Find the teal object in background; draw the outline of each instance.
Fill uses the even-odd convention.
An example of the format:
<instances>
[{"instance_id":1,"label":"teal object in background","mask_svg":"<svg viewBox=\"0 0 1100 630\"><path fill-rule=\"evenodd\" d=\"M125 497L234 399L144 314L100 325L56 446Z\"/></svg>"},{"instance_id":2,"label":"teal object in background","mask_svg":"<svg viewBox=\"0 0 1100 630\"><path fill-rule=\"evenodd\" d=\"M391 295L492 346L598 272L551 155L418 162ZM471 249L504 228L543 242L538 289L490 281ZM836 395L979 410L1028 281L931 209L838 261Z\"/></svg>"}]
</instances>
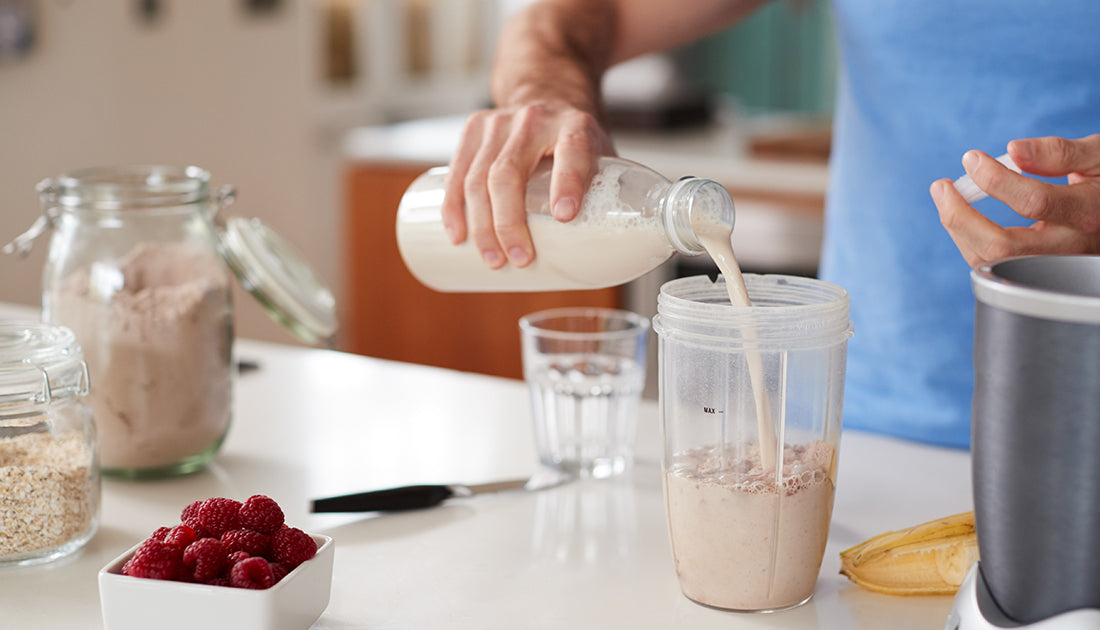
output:
<instances>
[{"instance_id":1,"label":"teal object in background","mask_svg":"<svg viewBox=\"0 0 1100 630\"><path fill-rule=\"evenodd\" d=\"M689 78L713 92L733 97L748 113L795 112L814 114L832 114L837 62L836 46L829 0L785 0L765 5L739 24L682 49L677 55L681 69Z\"/></svg>"}]
</instances>

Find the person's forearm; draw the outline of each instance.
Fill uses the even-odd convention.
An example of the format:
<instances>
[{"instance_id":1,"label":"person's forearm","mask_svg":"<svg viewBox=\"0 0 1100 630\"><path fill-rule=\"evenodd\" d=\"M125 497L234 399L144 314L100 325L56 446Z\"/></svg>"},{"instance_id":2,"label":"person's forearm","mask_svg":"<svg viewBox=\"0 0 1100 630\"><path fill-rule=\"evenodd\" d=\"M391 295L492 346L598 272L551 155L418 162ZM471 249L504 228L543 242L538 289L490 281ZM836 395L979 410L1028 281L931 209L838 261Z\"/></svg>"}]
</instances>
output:
<instances>
[{"instance_id":1,"label":"person's forearm","mask_svg":"<svg viewBox=\"0 0 1100 630\"><path fill-rule=\"evenodd\" d=\"M611 61L617 12L613 2L602 1L560 0L555 2L538 2L516 15L508 22L499 39L491 84L492 96L498 108L526 104L542 100L563 101L599 117L599 80Z\"/></svg>"},{"instance_id":2,"label":"person's forearm","mask_svg":"<svg viewBox=\"0 0 1100 630\"><path fill-rule=\"evenodd\" d=\"M665 0L542 0L531 5L509 21L499 39L491 84L492 96L497 107L522 105L540 101L563 101L599 117L599 88L601 75L610 65L644 53L670 49L719 30L750 13L766 0L678 0L673 7Z\"/></svg>"}]
</instances>

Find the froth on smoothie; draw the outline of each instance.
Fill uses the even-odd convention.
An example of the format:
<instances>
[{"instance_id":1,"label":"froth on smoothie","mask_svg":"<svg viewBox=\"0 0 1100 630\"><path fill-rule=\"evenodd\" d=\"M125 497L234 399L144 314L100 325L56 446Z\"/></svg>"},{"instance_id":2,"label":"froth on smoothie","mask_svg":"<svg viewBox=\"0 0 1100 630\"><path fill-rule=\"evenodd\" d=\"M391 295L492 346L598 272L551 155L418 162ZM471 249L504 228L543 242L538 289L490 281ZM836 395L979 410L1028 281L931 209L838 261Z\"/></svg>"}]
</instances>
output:
<instances>
[{"instance_id":1,"label":"froth on smoothie","mask_svg":"<svg viewBox=\"0 0 1100 630\"><path fill-rule=\"evenodd\" d=\"M777 610L801 604L812 595L825 548L835 489L835 447L816 440L802 445L785 445L782 458L772 470L763 464L757 443L715 444L674 454L665 472L665 486L671 543L681 589L687 597L699 603L731 610Z\"/></svg>"}]
</instances>

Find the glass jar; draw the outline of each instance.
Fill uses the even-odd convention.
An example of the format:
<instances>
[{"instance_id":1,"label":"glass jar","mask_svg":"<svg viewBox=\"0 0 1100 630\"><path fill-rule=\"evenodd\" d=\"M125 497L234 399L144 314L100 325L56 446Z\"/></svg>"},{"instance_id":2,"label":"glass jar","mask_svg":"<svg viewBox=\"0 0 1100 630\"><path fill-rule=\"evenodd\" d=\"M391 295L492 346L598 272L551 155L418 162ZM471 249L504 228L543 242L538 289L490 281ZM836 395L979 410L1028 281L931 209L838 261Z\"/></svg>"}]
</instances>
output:
<instances>
[{"instance_id":1,"label":"glass jar","mask_svg":"<svg viewBox=\"0 0 1100 630\"><path fill-rule=\"evenodd\" d=\"M197 170L129 168L79 171L40 188L46 206L58 209L43 279L43 320L70 327L81 341L90 371L95 377L89 396L100 435L100 460L105 473L132 476L180 473L200 469L215 455L226 435L231 415L233 311L230 275L219 254L209 207L208 175Z\"/></svg>"},{"instance_id":2,"label":"glass jar","mask_svg":"<svg viewBox=\"0 0 1100 630\"><path fill-rule=\"evenodd\" d=\"M14 241L9 248L23 252L46 227L54 228L43 278L43 321L71 327L82 346L93 381L89 396L99 433L100 463L103 473L132 478L174 475L200 470L216 455L226 436L232 417L234 319L231 268L273 316L309 342L326 338L334 332L334 300L287 244L257 220L217 220L218 213L236 198L232 186L211 194L209 172L196 167L130 166L80 170L38 184L44 214L30 231Z\"/></svg>"},{"instance_id":3,"label":"glass jar","mask_svg":"<svg viewBox=\"0 0 1100 630\"><path fill-rule=\"evenodd\" d=\"M0 321L0 565L38 564L62 558L82 548L98 528L100 504L100 482L96 458L96 436L91 408L85 402L90 377L74 332L66 328L34 322Z\"/></svg>"}]
</instances>

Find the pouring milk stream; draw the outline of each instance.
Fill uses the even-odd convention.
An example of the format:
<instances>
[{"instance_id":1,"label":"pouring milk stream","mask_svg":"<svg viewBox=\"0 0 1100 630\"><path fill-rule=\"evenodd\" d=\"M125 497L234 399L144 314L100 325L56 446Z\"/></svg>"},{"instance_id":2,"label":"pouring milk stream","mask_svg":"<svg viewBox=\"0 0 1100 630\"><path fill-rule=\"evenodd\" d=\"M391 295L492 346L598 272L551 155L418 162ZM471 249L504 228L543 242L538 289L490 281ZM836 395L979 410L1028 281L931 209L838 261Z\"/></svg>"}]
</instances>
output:
<instances>
[{"instance_id":1,"label":"pouring milk stream","mask_svg":"<svg viewBox=\"0 0 1100 630\"><path fill-rule=\"evenodd\" d=\"M724 277L731 305L745 307L752 306L742 274L732 248L732 232L719 224L699 219L695 224L695 228L704 247L716 264ZM776 439L770 406L767 396L764 372L761 357L758 352L748 351L745 356L755 403L761 463L765 471L773 471L776 466ZM742 332L744 338L751 341L756 338L755 329L749 324Z\"/></svg>"}]
</instances>

